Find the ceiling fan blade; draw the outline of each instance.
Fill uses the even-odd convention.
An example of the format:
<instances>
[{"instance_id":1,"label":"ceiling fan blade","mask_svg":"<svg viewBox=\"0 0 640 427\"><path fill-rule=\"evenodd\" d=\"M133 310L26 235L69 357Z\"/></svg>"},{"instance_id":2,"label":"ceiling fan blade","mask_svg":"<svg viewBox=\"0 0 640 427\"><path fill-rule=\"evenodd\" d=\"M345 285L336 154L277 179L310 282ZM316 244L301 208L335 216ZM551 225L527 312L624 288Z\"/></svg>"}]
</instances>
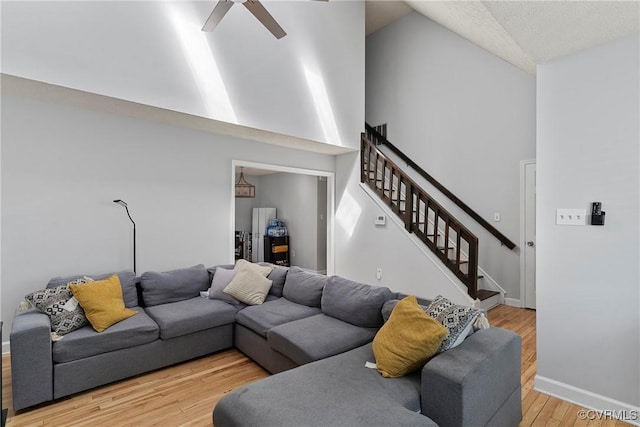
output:
<instances>
[{"instance_id":1,"label":"ceiling fan blade","mask_svg":"<svg viewBox=\"0 0 640 427\"><path fill-rule=\"evenodd\" d=\"M282 28L275 20L258 0L248 0L242 4L247 8L274 36L278 39L283 37L287 34Z\"/></svg>"},{"instance_id":2,"label":"ceiling fan blade","mask_svg":"<svg viewBox=\"0 0 640 427\"><path fill-rule=\"evenodd\" d=\"M209 17L203 26L202 31L211 32L220 22L225 15L233 5L233 1L229 0L220 0L216 5L213 10Z\"/></svg>"}]
</instances>

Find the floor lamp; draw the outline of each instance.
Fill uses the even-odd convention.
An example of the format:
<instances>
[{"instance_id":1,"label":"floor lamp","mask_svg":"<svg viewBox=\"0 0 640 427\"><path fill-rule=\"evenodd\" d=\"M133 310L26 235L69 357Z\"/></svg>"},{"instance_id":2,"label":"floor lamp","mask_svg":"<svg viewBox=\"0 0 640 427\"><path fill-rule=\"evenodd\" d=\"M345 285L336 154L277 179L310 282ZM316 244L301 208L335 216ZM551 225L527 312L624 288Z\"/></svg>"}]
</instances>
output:
<instances>
[{"instance_id":1,"label":"floor lamp","mask_svg":"<svg viewBox=\"0 0 640 427\"><path fill-rule=\"evenodd\" d=\"M117 200L113 200L113 202L125 208L127 214L129 218L133 225L133 270L135 276L136 274L136 225L131 216L129 212L127 203L122 200L118 199Z\"/></svg>"}]
</instances>

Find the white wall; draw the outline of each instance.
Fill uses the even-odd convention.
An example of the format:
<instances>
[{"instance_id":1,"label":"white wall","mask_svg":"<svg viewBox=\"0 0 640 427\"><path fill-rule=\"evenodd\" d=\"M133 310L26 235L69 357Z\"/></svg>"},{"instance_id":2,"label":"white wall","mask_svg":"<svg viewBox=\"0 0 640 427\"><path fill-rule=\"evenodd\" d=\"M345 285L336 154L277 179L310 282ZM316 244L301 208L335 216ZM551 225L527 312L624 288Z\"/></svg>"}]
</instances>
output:
<instances>
[{"instance_id":1,"label":"white wall","mask_svg":"<svg viewBox=\"0 0 640 427\"><path fill-rule=\"evenodd\" d=\"M132 268L131 225L123 209L111 201L120 198L129 203L131 214L137 224L138 240L138 274L150 270L166 270L202 263L209 265L232 262L232 244L229 240L231 219L231 163L233 159L288 165L307 169L334 171L334 157L236 139L27 98L5 95L2 95L2 158L1 170L2 192L2 316L6 330L10 331L13 312L25 294L44 287L48 279L56 275L95 274Z\"/></svg>"},{"instance_id":2,"label":"white wall","mask_svg":"<svg viewBox=\"0 0 640 427\"><path fill-rule=\"evenodd\" d=\"M373 125L388 123L388 139L515 243L519 238L519 165L521 160L535 158L535 78L419 14L412 13L366 38L366 120ZM423 180L416 177L417 181L480 239L480 266L506 290L508 298L519 299L519 253L508 249ZM501 222L493 222L493 212L501 212Z\"/></svg>"},{"instance_id":3,"label":"white wall","mask_svg":"<svg viewBox=\"0 0 640 427\"><path fill-rule=\"evenodd\" d=\"M343 146L356 146L363 120L364 78L364 2L333 0L329 2L297 1L264 1L265 6L289 34L278 41L241 5L234 6L213 33L199 31L216 3L211 1L67 1L2 2L2 72L35 80L215 119Z\"/></svg>"},{"instance_id":4,"label":"white wall","mask_svg":"<svg viewBox=\"0 0 640 427\"><path fill-rule=\"evenodd\" d=\"M536 388L597 409L640 409L640 274L639 270L640 126L640 41L636 35L539 66L537 76L538 117L537 164L537 371ZM557 226L554 221L556 208L586 208L590 213L590 202L601 201L607 218L604 226Z\"/></svg>"}]
</instances>

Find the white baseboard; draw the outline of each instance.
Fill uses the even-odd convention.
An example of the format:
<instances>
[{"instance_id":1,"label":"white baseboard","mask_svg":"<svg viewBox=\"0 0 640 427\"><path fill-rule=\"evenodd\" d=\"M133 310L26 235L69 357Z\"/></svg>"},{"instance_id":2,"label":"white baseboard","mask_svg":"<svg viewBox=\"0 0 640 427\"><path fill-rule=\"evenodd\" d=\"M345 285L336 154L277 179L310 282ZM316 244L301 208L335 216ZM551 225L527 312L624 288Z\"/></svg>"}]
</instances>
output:
<instances>
[{"instance_id":1,"label":"white baseboard","mask_svg":"<svg viewBox=\"0 0 640 427\"><path fill-rule=\"evenodd\" d=\"M10 350L10 345L9 341L4 341L6 342L2 342L2 354L8 354Z\"/></svg>"},{"instance_id":2,"label":"white baseboard","mask_svg":"<svg viewBox=\"0 0 640 427\"><path fill-rule=\"evenodd\" d=\"M508 306L521 308L522 307L521 302L519 299L509 298L505 298L504 301L505 305Z\"/></svg>"},{"instance_id":3,"label":"white baseboard","mask_svg":"<svg viewBox=\"0 0 640 427\"><path fill-rule=\"evenodd\" d=\"M583 415L587 419L592 420L606 419L611 418L620 419L634 425L640 426L640 407L636 407L630 404L622 402L582 389L541 376L536 375L534 386L535 390L594 411L588 411Z\"/></svg>"}]
</instances>

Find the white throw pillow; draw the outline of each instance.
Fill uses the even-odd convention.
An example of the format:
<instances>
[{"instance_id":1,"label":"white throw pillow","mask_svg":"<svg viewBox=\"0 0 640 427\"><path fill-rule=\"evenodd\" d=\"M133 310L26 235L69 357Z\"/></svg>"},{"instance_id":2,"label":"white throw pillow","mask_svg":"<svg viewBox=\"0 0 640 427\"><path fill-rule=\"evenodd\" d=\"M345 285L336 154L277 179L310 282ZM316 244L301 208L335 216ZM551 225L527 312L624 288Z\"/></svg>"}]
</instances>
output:
<instances>
[{"instance_id":1,"label":"white throw pillow","mask_svg":"<svg viewBox=\"0 0 640 427\"><path fill-rule=\"evenodd\" d=\"M239 259L236 263L234 269L236 271L242 271L251 270L259 274L264 277L267 277L271 273L275 266L270 264L268 265L261 265L249 262L243 259Z\"/></svg>"},{"instance_id":2,"label":"white throw pillow","mask_svg":"<svg viewBox=\"0 0 640 427\"><path fill-rule=\"evenodd\" d=\"M225 293L248 305L258 305L263 303L272 285L272 281L251 269L237 271L232 281L223 291Z\"/></svg>"}]
</instances>

